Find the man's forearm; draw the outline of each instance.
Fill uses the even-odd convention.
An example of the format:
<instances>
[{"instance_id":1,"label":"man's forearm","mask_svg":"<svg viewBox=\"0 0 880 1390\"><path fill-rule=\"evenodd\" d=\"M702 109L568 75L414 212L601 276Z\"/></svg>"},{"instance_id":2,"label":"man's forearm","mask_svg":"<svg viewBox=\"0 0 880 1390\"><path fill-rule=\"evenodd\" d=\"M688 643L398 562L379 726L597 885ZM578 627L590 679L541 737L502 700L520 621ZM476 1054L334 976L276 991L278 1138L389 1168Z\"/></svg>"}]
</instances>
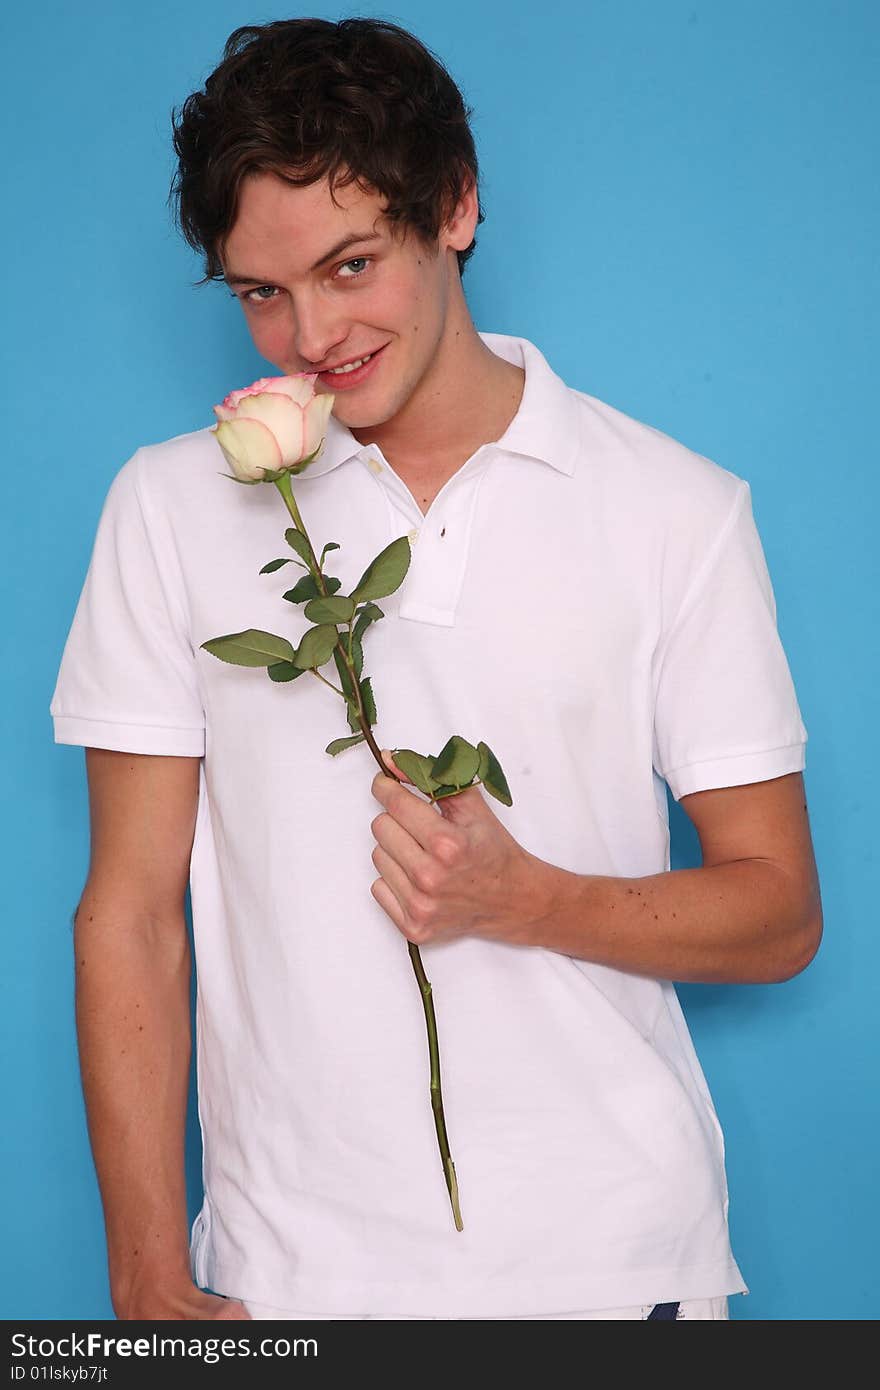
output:
<instances>
[{"instance_id":1,"label":"man's forearm","mask_svg":"<svg viewBox=\"0 0 880 1390\"><path fill-rule=\"evenodd\" d=\"M75 928L77 1026L82 1078L91 1142L105 1214L111 1290L118 1314L133 1297L143 1281L184 1282L190 1280L184 1162L185 1124L191 1042L189 993L191 968L185 921L160 923L135 918L87 890L77 912Z\"/></svg>"},{"instance_id":2,"label":"man's forearm","mask_svg":"<svg viewBox=\"0 0 880 1390\"><path fill-rule=\"evenodd\" d=\"M764 983L788 979L809 964L818 942L818 909L790 876L771 862L751 859L636 878L580 876L531 857L522 904L521 930L514 938L523 944L536 945L629 972L678 981Z\"/></svg>"}]
</instances>

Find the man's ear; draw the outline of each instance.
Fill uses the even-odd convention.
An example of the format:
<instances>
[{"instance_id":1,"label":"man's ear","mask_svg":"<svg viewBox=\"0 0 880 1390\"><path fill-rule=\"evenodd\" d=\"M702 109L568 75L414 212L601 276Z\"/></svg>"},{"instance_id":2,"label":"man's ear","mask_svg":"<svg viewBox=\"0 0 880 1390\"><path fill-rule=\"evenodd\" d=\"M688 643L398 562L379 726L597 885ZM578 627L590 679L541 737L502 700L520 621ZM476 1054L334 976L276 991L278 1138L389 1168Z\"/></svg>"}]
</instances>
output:
<instances>
[{"instance_id":1,"label":"man's ear","mask_svg":"<svg viewBox=\"0 0 880 1390\"><path fill-rule=\"evenodd\" d=\"M464 185L455 207L440 232L440 244L444 249L448 247L456 251L466 250L473 241L479 214L479 206L476 182L471 176Z\"/></svg>"}]
</instances>

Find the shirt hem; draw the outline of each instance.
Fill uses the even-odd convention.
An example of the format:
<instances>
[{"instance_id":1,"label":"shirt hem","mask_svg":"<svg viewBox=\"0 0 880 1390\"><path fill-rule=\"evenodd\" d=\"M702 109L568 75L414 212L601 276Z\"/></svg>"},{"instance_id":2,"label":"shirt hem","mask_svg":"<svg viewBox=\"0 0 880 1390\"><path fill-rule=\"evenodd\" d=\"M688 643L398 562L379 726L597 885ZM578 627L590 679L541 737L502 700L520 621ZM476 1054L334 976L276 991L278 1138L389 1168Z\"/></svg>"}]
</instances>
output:
<instances>
[{"instance_id":1,"label":"shirt hem","mask_svg":"<svg viewBox=\"0 0 880 1390\"><path fill-rule=\"evenodd\" d=\"M207 1260L204 1271L207 1278L198 1280L216 1293L245 1302L302 1310L306 1317L309 1312L353 1316L476 1318L529 1317L727 1296L749 1291L733 1259L714 1265L676 1269L662 1268L596 1276L577 1274L504 1283L493 1296L486 1293L490 1276L469 1283L455 1279L454 1288L413 1285L412 1281L391 1282L302 1279L289 1282L267 1278L264 1268L258 1274L247 1268Z\"/></svg>"},{"instance_id":2,"label":"shirt hem","mask_svg":"<svg viewBox=\"0 0 880 1390\"><path fill-rule=\"evenodd\" d=\"M134 753L202 757L205 752L205 729L137 725L72 716L53 715L55 743L68 744Z\"/></svg>"},{"instance_id":3,"label":"shirt hem","mask_svg":"<svg viewBox=\"0 0 880 1390\"><path fill-rule=\"evenodd\" d=\"M663 774L676 801L684 796L698 791L743 785L771 779L805 769L805 742L800 742L748 753L728 755L671 769Z\"/></svg>"}]
</instances>

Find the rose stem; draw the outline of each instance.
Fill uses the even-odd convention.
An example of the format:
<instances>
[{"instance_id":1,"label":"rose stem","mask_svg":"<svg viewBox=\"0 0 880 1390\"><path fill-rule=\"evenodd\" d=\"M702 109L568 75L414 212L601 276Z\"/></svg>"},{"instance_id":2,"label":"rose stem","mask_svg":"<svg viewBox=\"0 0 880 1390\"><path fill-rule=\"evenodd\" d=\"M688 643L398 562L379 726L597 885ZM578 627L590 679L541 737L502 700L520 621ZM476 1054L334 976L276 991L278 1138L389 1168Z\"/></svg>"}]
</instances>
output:
<instances>
[{"instance_id":1,"label":"rose stem","mask_svg":"<svg viewBox=\"0 0 880 1390\"><path fill-rule=\"evenodd\" d=\"M417 945L409 941L409 954L422 996L428 1035L430 1063L430 1097L444 1173L452 1208L455 1226L458 1231L463 1230L455 1168L451 1156L444 1115L441 1086L439 1047L432 995L432 987L426 976Z\"/></svg>"},{"instance_id":2,"label":"rose stem","mask_svg":"<svg viewBox=\"0 0 880 1390\"><path fill-rule=\"evenodd\" d=\"M421 994L427 1026L430 1064L430 1098L445 1179L451 1203L456 1231L463 1231L457 1181L446 1129L441 1086L439 1045L431 985L427 978L417 944L408 940L409 955ZM373 736L364 710L359 681L344 643L341 637L334 654L341 653L357 697L359 722L369 749L383 774L403 783L404 779L385 763ZM324 577L294 498L289 472L285 471L275 483L299 532L305 537L317 585L326 597Z\"/></svg>"},{"instance_id":3,"label":"rose stem","mask_svg":"<svg viewBox=\"0 0 880 1390\"><path fill-rule=\"evenodd\" d=\"M286 470L275 481L276 486L281 494L298 531L303 535L306 540L311 561L312 572L321 593L327 597L325 580L293 494L290 473ZM367 720L363 704L359 681L355 673L353 663L346 650L344 639L340 636L334 655L340 654L350 677L358 706L358 718L366 742L380 769L387 775L393 775L383 760Z\"/></svg>"}]
</instances>

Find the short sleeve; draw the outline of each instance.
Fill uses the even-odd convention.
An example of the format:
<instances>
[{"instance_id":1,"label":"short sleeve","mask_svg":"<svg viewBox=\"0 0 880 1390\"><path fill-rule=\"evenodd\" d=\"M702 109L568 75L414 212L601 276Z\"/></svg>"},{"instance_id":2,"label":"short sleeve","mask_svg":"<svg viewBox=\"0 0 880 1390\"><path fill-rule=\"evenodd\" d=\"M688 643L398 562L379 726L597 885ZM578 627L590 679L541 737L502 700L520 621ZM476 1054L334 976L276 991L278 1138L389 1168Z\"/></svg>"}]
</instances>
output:
<instances>
[{"instance_id":1,"label":"short sleeve","mask_svg":"<svg viewBox=\"0 0 880 1390\"><path fill-rule=\"evenodd\" d=\"M138 478L140 450L118 472L109 489L100 518L88 571L65 646L50 707L56 742L138 753L203 757L205 747L205 722L178 558L163 528L149 523Z\"/></svg>"},{"instance_id":2,"label":"short sleeve","mask_svg":"<svg viewBox=\"0 0 880 1390\"><path fill-rule=\"evenodd\" d=\"M775 600L761 542L754 522L749 485L741 479L728 517L689 586L659 653L655 706L655 766L677 800L695 791L762 781L803 770L807 733L802 721L789 667L777 630Z\"/></svg>"}]
</instances>

